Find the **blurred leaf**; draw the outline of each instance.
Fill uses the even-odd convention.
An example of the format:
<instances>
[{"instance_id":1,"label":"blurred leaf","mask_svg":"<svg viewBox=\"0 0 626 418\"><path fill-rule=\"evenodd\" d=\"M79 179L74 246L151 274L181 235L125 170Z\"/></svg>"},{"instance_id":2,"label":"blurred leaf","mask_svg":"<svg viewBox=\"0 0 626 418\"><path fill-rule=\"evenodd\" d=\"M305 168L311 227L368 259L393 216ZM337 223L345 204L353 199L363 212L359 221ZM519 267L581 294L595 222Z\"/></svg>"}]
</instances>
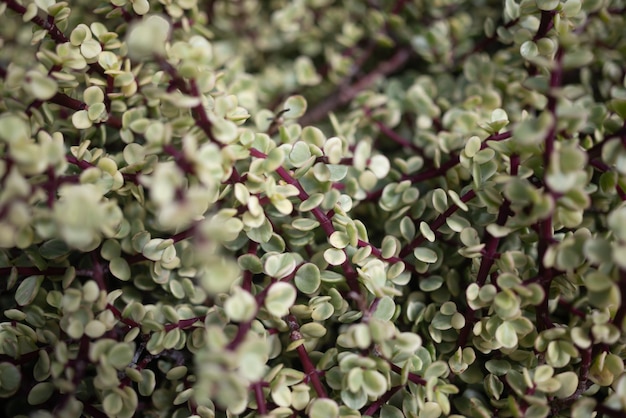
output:
<instances>
[{"instance_id":1,"label":"blurred leaf","mask_svg":"<svg viewBox=\"0 0 626 418\"><path fill-rule=\"evenodd\" d=\"M285 101L284 108L287 110L283 113L283 117L290 119L296 119L304 115L306 111L307 107L307 103L305 97L298 95L291 96Z\"/></svg>"},{"instance_id":2,"label":"blurred leaf","mask_svg":"<svg viewBox=\"0 0 626 418\"><path fill-rule=\"evenodd\" d=\"M268 311L273 315L277 317L281 317L287 315L296 298L296 290L291 284L284 282L275 282L269 289L264 303Z\"/></svg>"},{"instance_id":3,"label":"blurred leaf","mask_svg":"<svg viewBox=\"0 0 626 418\"><path fill-rule=\"evenodd\" d=\"M326 398L315 398L309 405L309 409L308 413L310 418L318 418L339 417L339 408L336 402L330 399Z\"/></svg>"},{"instance_id":4,"label":"blurred leaf","mask_svg":"<svg viewBox=\"0 0 626 418\"><path fill-rule=\"evenodd\" d=\"M230 296L224 303L224 310L231 320L237 322L244 322L252 320L256 314L257 310L257 305L256 300L253 295L239 287L234 287Z\"/></svg>"}]
</instances>

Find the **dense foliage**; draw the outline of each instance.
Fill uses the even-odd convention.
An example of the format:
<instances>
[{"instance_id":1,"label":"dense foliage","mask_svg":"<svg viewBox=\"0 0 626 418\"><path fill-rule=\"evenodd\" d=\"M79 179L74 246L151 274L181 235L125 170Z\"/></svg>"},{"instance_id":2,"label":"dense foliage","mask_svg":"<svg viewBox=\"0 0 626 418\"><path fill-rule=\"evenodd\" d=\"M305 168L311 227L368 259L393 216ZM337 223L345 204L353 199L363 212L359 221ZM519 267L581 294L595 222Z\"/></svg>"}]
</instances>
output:
<instances>
[{"instance_id":1,"label":"dense foliage","mask_svg":"<svg viewBox=\"0 0 626 418\"><path fill-rule=\"evenodd\" d=\"M625 344L626 246L626 3L622 0L96 0L0 0L0 393L2 416L117 417L415 417L464 416L473 417L622 416L626 406Z\"/></svg>"}]
</instances>

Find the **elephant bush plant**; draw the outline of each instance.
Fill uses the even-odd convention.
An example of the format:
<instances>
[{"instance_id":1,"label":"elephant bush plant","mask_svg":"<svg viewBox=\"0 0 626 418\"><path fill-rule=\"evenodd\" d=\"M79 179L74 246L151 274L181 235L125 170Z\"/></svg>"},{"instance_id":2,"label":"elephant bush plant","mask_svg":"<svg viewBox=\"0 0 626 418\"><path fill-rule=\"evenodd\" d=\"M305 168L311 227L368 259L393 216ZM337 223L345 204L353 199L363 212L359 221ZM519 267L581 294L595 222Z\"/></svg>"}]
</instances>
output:
<instances>
[{"instance_id":1,"label":"elephant bush plant","mask_svg":"<svg viewBox=\"0 0 626 418\"><path fill-rule=\"evenodd\" d=\"M158 0L0 0L0 394L3 417L384 417L622 417L626 409L625 347L626 283L626 3L622 0Z\"/></svg>"}]
</instances>

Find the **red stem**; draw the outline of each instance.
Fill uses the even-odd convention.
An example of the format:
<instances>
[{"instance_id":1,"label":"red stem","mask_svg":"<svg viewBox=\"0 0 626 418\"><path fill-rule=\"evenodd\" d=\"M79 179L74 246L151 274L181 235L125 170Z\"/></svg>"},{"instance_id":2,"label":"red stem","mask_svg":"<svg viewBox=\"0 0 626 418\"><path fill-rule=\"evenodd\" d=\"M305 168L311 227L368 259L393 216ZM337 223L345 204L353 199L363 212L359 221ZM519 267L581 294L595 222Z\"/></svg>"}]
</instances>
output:
<instances>
[{"instance_id":1,"label":"red stem","mask_svg":"<svg viewBox=\"0 0 626 418\"><path fill-rule=\"evenodd\" d=\"M314 389L320 398L327 398L328 396L319 378L319 373L313 364L303 344L297 347L297 352L303 367L305 374L310 381ZM293 341L297 341L303 338L299 330L299 326L295 316L290 314L287 318L287 322L290 328L290 339Z\"/></svg>"},{"instance_id":2,"label":"red stem","mask_svg":"<svg viewBox=\"0 0 626 418\"><path fill-rule=\"evenodd\" d=\"M363 413L363 415L368 416L372 416L386 403L400 390L404 387L402 385L398 385L391 388L382 396L370 405Z\"/></svg>"},{"instance_id":3,"label":"red stem","mask_svg":"<svg viewBox=\"0 0 626 418\"><path fill-rule=\"evenodd\" d=\"M350 262L345 249L342 249L347 259L341 264L349 289L357 295L361 295L361 290L358 281L358 274ZM287 183L295 187L298 191L298 198L302 201L308 200L309 196L304 189L298 180L297 180L283 167L279 167L276 171L279 176ZM325 233L328 238L335 232L331 219L320 207L316 207L311 211L320 224ZM250 153L253 157L267 159L266 154L254 148L250 148Z\"/></svg>"},{"instance_id":4,"label":"red stem","mask_svg":"<svg viewBox=\"0 0 626 418\"><path fill-rule=\"evenodd\" d=\"M267 414L268 410L267 411L267 406L262 386L260 382L257 382L252 385L255 395L256 403L257 401L258 414L263 415Z\"/></svg>"}]
</instances>

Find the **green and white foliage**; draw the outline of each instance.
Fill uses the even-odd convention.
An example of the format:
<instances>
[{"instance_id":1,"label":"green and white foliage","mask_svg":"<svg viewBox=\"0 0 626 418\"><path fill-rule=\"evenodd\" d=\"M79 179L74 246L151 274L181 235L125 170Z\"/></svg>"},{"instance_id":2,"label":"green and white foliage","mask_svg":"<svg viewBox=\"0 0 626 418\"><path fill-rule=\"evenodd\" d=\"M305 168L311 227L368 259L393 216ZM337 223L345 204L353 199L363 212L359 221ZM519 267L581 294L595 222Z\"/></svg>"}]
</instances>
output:
<instances>
[{"instance_id":1,"label":"green and white foliage","mask_svg":"<svg viewBox=\"0 0 626 418\"><path fill-rule=\"evenodd\" d=\"M0 323L0 415L19 417L351 417L552 417L623 416L626 406L626 73L626 3L622 0L270 0L74 0L0 0Z\"/></svg>"}]
</instances>

